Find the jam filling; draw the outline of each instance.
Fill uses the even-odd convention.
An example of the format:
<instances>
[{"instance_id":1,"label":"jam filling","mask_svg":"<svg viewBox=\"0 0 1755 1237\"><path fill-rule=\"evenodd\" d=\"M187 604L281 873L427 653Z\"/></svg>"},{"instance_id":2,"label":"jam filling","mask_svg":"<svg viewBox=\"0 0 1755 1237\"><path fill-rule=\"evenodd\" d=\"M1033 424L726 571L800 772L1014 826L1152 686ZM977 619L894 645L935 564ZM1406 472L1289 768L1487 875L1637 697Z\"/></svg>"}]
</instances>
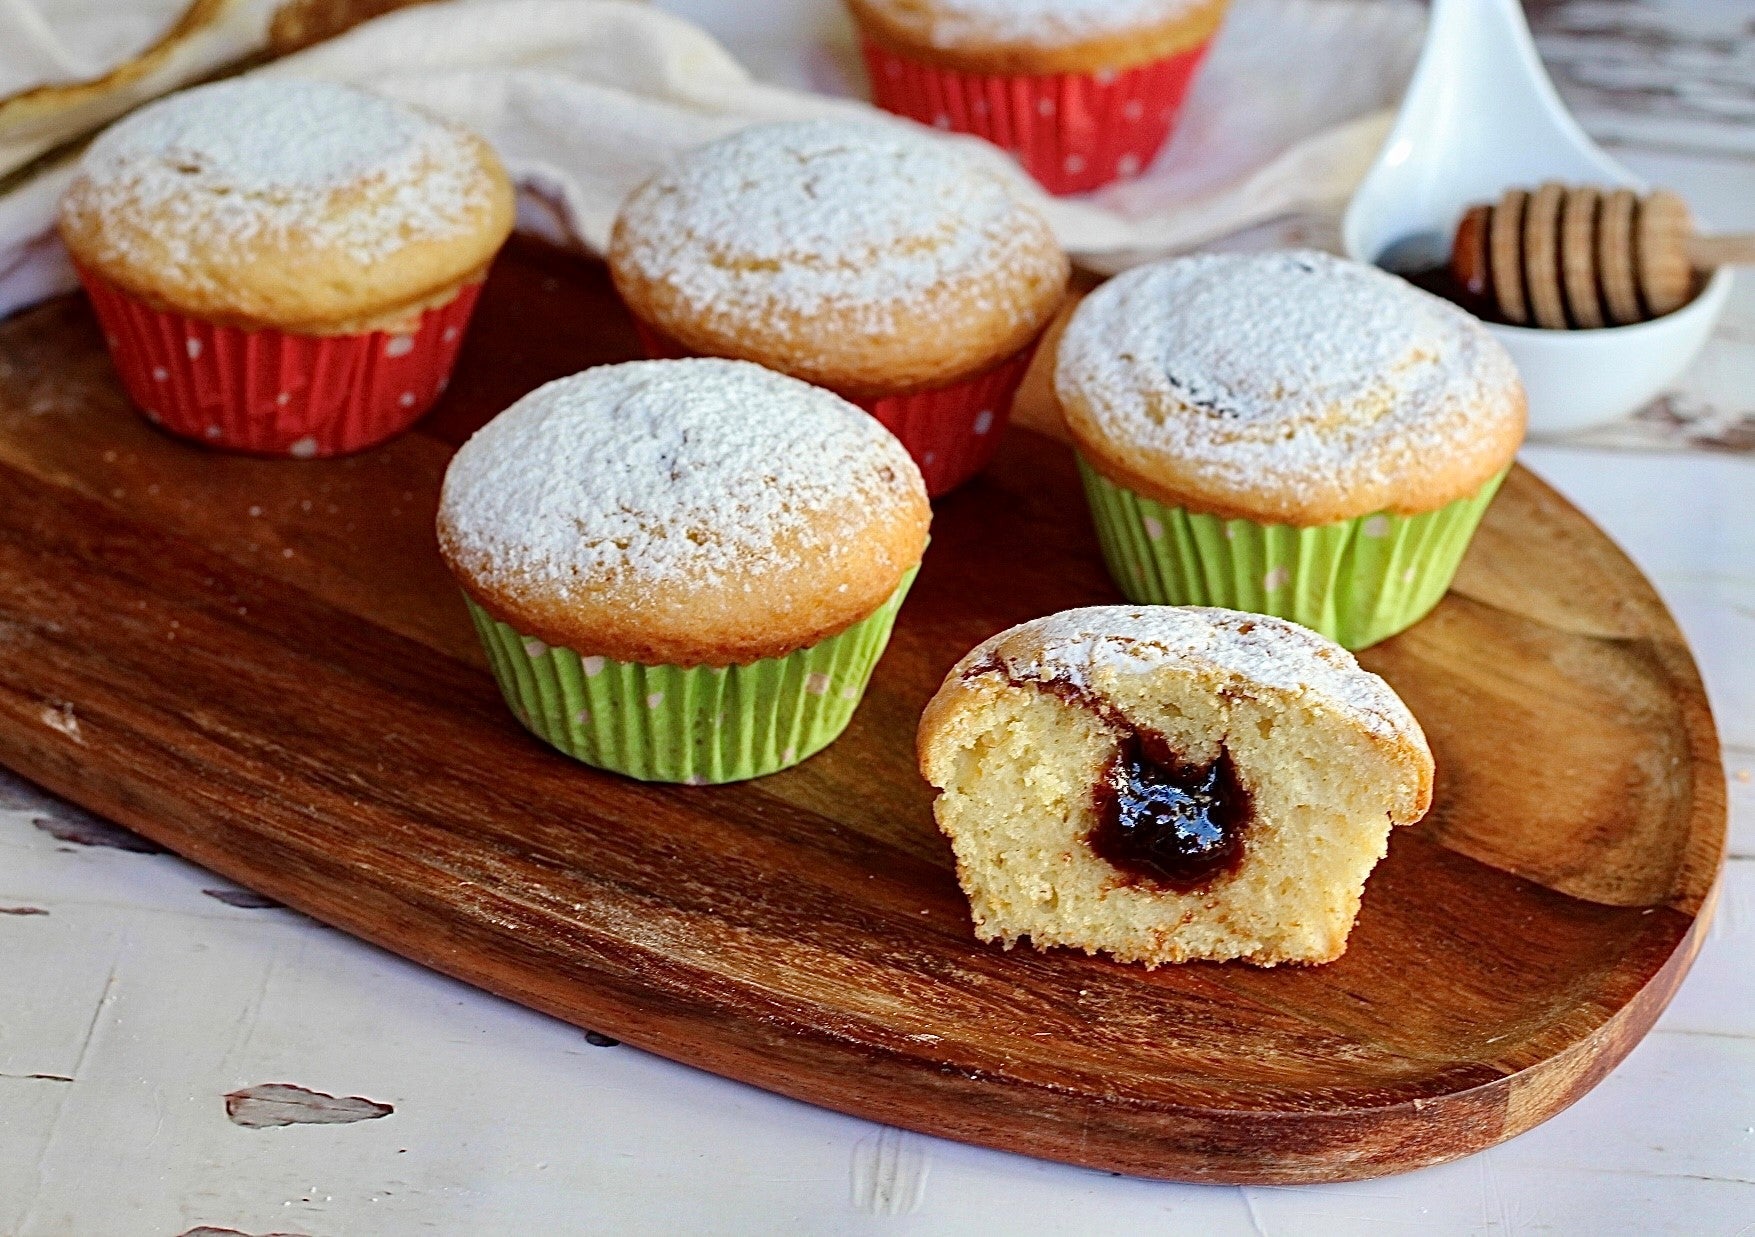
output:
<instances>
[{"instance_id":1,"label":"jam filling","mask_svg":"<svg viewBox=\"0 0 1755 1237\"><path fill-rule=\"evenodd\" d=\"M998 657L989 657L965 671L967 677L997 671L1015 685L1032 687L1094 712L1118 737L1118 747L1092 792L1096 823L1086 841L1094 853L1123 875L1127 883L1158 886L1180 893L1196 892L1237 871L1244 856L1244 836L1252 817L1251 795L1241 783L1227 747L1205 765L1182 760L1162 735L1130 725L1114 707L1082 685L1064 678L1019 678Z\"/></svg>"},{"instance_id":2,"label":"jam filling","mask_svg":"<svg viewBox=\"0 0 1755 1237\"><path fill-rule=\"evenodd\" d=\"M1250 800L1226 748L1208 765L1194 765L1179 758L1160 735L1134 729L1123 736L1093 793L1097 822L1088 839L1094 853L1136 881L1160 884L1182 894L1202 889L1241 866L1244 832L1250 818Z\"/></svg>"}]
</instances>

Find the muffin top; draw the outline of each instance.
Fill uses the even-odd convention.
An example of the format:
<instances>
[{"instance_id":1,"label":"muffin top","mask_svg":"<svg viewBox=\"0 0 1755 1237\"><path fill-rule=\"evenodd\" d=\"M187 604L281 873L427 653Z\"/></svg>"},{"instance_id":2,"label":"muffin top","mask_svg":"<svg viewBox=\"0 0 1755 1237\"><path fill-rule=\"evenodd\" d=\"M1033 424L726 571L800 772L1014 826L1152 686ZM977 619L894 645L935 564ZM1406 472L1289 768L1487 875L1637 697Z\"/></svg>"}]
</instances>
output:
<instances>
[{"instance_id":1,"label":"muffin top","mask_svg":"<svg viewBox=\"0 0 1755 1237\"><path fill-rule=\"evenodd\" d=\"M1074 73L1132 67L1189 49L1209 37L1219 24L1227 0L848 0L863 31L883 45L965 71L984 73Z\"/></svg>"},{"instance_id":2,"label":"muffin top","mask_svg":"<svg viewBox=\"0 0 1755 1237\"><path fill-rule=\"evenodd\" d=\"M745 358L861 398L954 383L1027 346L1047 322L1063 297L1069 264L1044 219L1017 197L1001 177L953 146L878 123L818 121L755 126L691 152L636 191L621 208L608 256L617 287L637 314L694 352Z\"/></svg>"},{"instance_id":3,"label":"muffin top","mask_svg":"<svg viewBox=\"0 0 1755 1237\"><path fill-rule=\"evenodd\" d=\"M521 399L472 437L455 456L444 478L438 522L440 549L467 593L490 614L525 634L584 654L654 665L730 665L785 655L838 633L879 609L923 554L930 514L921 475L899 442L869 415L829 392L749 363L715 358L608 365L549 383Z\"/></svg>"},{"instance_id":4,"label":"muffin top","mask_svg":"<svg viewBox=\"0 0 1755 1237\"><path fill-rule=\"evenodd\" d=\"M1312 526L1384 511L1415 515L1470 495L1511 462L1525 430L1525 396L1510 358L1479 322L1454 306L1382 271L1313 251L1284 252L1204 255L1141 266L1099 287L1077 308L1060 342L1054 383L1072 436L1089 464L1110 480L1165 504L1228 518Z\"/></svg>"},{"instance_id":5,"label":"muffin top","mask_svg":"<svg viewBox=\"0 0 1755 1237\"><path fill-rule=\"evenodd\" d=\"M513 219L512 188L495 154L480 138L390 100L338 83L251 76L191 89L147 105L108 129L87 148L61 205L61 232L76 261L160 307L233 324L320 332L419 306L484 267L509 233Z\"/></svg>"},{"instance_id":6,"label":"muffin top","mask_svg":"<svg viewBox=\"0 0 1755 1237\"><path fill-rule=\"evenodd\" d=\"M1018 683L1063 683L1100 696L1118 681L1175 664L1211 680L1215 691L1243 686L1286 693L1342 715L1381 740L1424 750L1427 744L1417 720L1386 681L1361 667L1351 653L1314 631L1284 619L1214 607L1100 606L1069 610L1032 620L993 636L964 656L950 676L967 682L992 673Z\"/></svg>"}]
</instances>

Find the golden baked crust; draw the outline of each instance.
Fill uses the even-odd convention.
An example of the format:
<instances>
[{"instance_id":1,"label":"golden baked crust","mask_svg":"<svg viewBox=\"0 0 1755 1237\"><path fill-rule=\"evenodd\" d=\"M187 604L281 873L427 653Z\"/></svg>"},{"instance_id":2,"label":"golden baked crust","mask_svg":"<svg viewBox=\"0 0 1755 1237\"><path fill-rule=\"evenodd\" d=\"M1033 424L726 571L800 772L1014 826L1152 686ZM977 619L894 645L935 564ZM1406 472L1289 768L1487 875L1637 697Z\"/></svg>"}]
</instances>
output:
<instances>
[{"instance_id":1,"label":"golden baked crust","mask_svg":"<svg viewBox=\"0 0 1755 1237\"><path fill-rule=\"evenodd\" d=\"M1005 182L962 153L889 124L821 121L757 126L691 152L632 194L617 218L607 259L616 285L632 312L695 353L749 360L858 398L880 397L947 385L982 371L1026 347L1047 323L1063 296L1070 265L1044 219L1014 195Z\"/></svg>"},{"instance_id":2,"label":"golden baked crust","mask_svg":"<svg viewBox=\"0 0 1755 1237\"><path fill-rule=\"evenodd\" d=\"M1115 605L1078 608L1027 621L989 637L959 660L923 711L916 740L924 776L936 783L941 744L960 700L1010 679L1030 682L1073 681L1096 693L1114 692L1117 708L1127 703L1121 684L1169 665L1194 678L1212 695L1241 691L1295 696L1324 711L1341 716L1412 775L1404 798L1392 812L1396 825L1413 823L1429 810L1434 785L1431 753L1418 722L1387 682L1361 667L1354 655L1322 635L1290 620L1216 607Z\"/></svg>"},{"instance_id":3,"label":"golden baked crust","mask_svg":"<svg viewBox=\"0 0 1755 1237\"><path fill-rule=\"evenodd\" d=\"M1082 301L1058 343L1054 388L1076 447L1094 468L1115 483L1169 506L1267 524L1322 525L1383 511L1409 515L1434 510L1475 493L1509 464L1525 435L1525 396L1511 359L1480 323L1454 306L1380 270L1309 250L1257 254L1210 254L1140 266L1102 285Z\"/></svg>"},{"instance_id":4,"label":"golden baked crust","mask_svg":"<svg viewBox=\"0 0 1755 1237\"><path fill-rule=\"evenodd\" d=\"M483 270L511 230L515 210L509 178L490 147L480 138L370 93L330 83L253 76L196 88L149 105L115 125L88 148L61 205L60 232L76 262L152 305L245 329L268 327L309 334L338 333L443 300Z\"/></svg>"},{"instance_id":5,"label":"golden baked crust","mask_svg":"<svg viewBox=\"0 0 1755 1237\"><path fill-rule=\"evenodd\" d=\"M1434 763L1419 725L1389 686L1330 641L1285 620L1218 609L1111 606L1069 611L1031 621L985 641L955 666L923 714L917 739L922 773L940 791L934 815L951 841L978 938L1005 944L1063 945L1152 966L1195 959L1241 959L1260 965L1328 962L1343 953L1369 870L1384 854L1391 827L1416 822L1430 808ZM1196 767L1227 760L1247 799L1239 826L1240 856L1191 888L1166 887L1115 867L1093 843L1099 819L1095 790L1124 742L1145 730L1173 753Z\"/></svg>"},{"instance_id":6,"label":"golden baked crust","mask_svg":"<svg viewBox=\"0 0 1755 1237\"><path fill-rule=\"evenodd\" d=\"M867 414L829 392L749 363L712 358L605 365L549 384L517 402L463 445L446 473L438 521L440 551L465 591L490 614L519 632L585 655L653 665L740 665L809 647L872 615L923 554L931 512L919 471L893 436Z\"/></svg>"},{"instance_id":7,"label":"golden baked crust","mask_svg":"<svg viewBox=\"0 0 1755 1237\"><path fill-rule=\"evenodd\" d=\"M1000 4L987 0L847 0L860 31L879 46L910 58L960 72L1001 75L1079 74L1136 67L1192 49L1209 40L1220 26L1228 0L1116 0L1068 4L1063 0L1031 0L1027 3Z\"/></svg>"},{"instance_id":8,"label":"golden baked crust","mask_svg":"<svg viewBox=\"0 0 1755 1237\"><path fill-rule=\"evenodd\" d=\"M395 333L412 333L419 325L424 312L452 302L468 285L485 282L489 267L485 265L463 275L449 284L437 288L425 296L387 310L350 318L329 320L319 325L302 328L300 333L308 335L350 335L376 332Z\"/></svg>"}]
</instances>

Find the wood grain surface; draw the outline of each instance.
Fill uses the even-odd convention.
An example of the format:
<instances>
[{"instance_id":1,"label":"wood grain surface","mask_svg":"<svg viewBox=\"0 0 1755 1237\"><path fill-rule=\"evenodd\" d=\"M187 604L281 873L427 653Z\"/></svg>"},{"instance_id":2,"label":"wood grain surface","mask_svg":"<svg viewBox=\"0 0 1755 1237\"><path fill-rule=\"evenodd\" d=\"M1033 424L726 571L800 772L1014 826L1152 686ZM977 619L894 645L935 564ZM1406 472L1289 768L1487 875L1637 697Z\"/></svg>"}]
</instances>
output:
<instances>
[{"instance_id":1,"label":"wood grain surface","mask_svg":"<svg viewBox=\"0 0 1755 1237\"><path fill-rule=\"evenodd\" d=\"M867 699L843 740L794 771L722 789L638 785L573 764L526 736L502 706L431 536L438 483L451 449L477 425L538 381L636 352L632 333L598 267L520 242L500 261L447 399L416 433L352 460L299 463L221 457L159 436L127 409L84 303L60 299L0 325L0 762L236 880L443 972L661 1054L817 1104L932 1134L1122 1172L1199 1181L1293 1183L1379 1176L1477 1151L1531 1127L1585 1093L1639 1040L1676 988L1702 938L1724 845L1724 782L1712 723L1689 651L1656 595L1620 552L1551 490L1517 470L1494 505L1450 596L1427 621L1363 657L1401 691L1428 730L1440 771L1430 818L1392 839L1343 960L1311 970L1200 964L1149 971L1060 952L978 946L913 761L913 723L941 676L965 649L1004 625L1070 606L1113 601L1065 447L1016 431L987 475L937 505L933 546Z\"/></svg>"}]
</instances>

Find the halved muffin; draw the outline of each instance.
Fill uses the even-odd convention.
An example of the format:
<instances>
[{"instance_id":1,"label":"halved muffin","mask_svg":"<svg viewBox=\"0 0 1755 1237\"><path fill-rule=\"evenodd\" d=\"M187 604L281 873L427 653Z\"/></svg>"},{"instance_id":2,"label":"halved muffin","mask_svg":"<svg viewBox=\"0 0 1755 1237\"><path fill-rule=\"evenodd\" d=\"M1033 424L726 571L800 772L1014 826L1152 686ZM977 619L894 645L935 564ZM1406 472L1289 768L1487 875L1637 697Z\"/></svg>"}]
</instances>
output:
<instances>
[{"instance_id":1,"label":"halved muffin","mask_svg":"<svg viewBox=\"0 0 1755 1237\"><path fill-rule=\"evenodd\" d=\"M922 772L941 792L934 811L956 854L958 871L981 940L1069 946L1151 965L1195 959L1241 959L1262 965L1329 962L1343 953L1367 876L1386 851L1390 829L1419 820L1430 804L1434 764L1419 725L1389 686L1324 637L1284 620L1219 609L1111 606L1072 610L1023 624L984 642L957 664L924 712L918 737Z\"/></svg>"}]
</instances>

